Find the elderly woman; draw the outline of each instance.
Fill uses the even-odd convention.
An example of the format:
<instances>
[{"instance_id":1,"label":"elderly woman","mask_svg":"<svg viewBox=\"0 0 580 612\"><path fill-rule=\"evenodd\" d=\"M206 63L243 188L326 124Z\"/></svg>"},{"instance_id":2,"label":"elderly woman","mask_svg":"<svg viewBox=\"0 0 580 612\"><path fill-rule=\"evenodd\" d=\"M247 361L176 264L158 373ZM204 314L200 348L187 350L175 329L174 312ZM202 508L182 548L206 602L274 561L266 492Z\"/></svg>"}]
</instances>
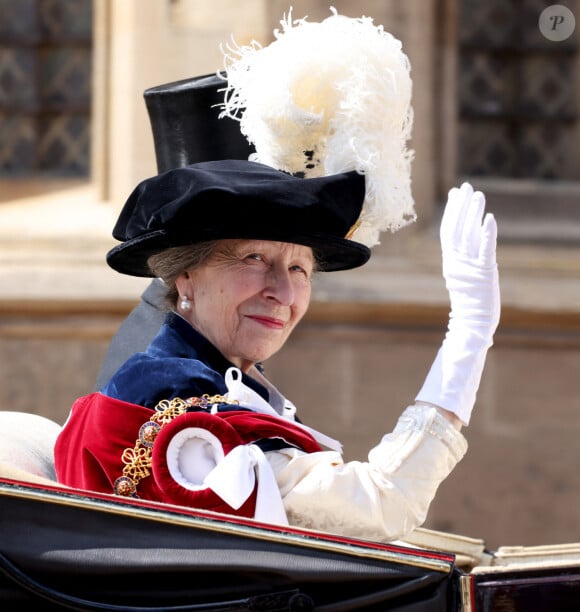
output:
<instances>
[{"instance_id":1,"label":"elderly woman","mask_svg":"<svg viewBox=\"0 0 580 612\"><path fill-rule=\"evenodd\" d=\"M444 272L452 308L449 331L414 405L405 409L393 432L386 434L370 452L366 462L343 462L337 443L298 421L295 408L264 376L261 364L281 348L308 308L314 274L359 267L369 259L370 249L348 237L359 217L365 194L365 176L352 172L316 178L298 178L255 162L227 160L201 163L165 172L139 184L124 206L113 234L122 242L108 253L108 264L124 274L161 277L166 285L169 311L163 326L146 351L132 356L101 391L76 401L55 447L58 480L72 486L156 500L383 541L400 538L422 523L437 489L467 450L461 427L469 421L487 352L499 319L499 291L495 256L496 226L492 215L484 215L484 197L466 184L450 192L441 227Z\"/></svg>"}]
</instances>

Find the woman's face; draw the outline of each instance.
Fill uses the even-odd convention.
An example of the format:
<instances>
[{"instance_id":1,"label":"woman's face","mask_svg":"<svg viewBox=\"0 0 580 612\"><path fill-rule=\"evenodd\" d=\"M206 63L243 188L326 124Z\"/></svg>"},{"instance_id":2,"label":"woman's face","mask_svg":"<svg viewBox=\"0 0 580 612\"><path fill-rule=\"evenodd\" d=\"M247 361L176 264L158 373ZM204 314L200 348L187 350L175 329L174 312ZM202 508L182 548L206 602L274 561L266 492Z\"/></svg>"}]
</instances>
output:
<instances>
[{"instance_id":1,"label":"woman's face","mask_svg":"<svg viewBox=\"0 0 580 612\"><path fill-rule=\"evenodd\" d=\"M192 304L190 310L184 311L178 304L178 311L230 361L245 372L257 362L265 360L278 351L307 310L311 294L311 281L314 265L313 251L310 247L288 243L256 240L221 240L214 252L203 265L188 270L175 281L180 296L187 296Z\"/></svg>"}]
</instances>

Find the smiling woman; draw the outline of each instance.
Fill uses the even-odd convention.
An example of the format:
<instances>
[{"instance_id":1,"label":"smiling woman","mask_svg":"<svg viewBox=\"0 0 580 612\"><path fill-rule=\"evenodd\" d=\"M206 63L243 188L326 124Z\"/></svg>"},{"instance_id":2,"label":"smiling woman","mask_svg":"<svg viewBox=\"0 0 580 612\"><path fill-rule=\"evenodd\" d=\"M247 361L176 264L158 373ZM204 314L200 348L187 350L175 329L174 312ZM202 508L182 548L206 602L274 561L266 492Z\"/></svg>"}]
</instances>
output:
<instances>
[{"instance_id":1,"label":"smiling woman","mask_svg":"<svg viewBox=\"0 0 580 612\"><path fill-rule=\"evenodd\" d=\"M306 246L268 241L241 241L225 240L220 242L206 264L186 270L174 281L181 299L176 310L210 341L232 363L246 373L257 362L266 360L278 351L306 312L311 294L311 279L314 262L312 249ZM213 323L215 317L222 318L222 325L215 329Z\"/></svg>"},{"instance_id":2,"label":"smiling woman","mask_svg":"<svg viewBox=\"0 0 580 612\"><path fill-rule=\"evenodd\" d=\"M468 186L452 190L442 225L445 272L454 309L453 326L414 405L405 410L396 427L369 453L368 462L343 463L340 443L298 421L295 407L265 378L261 363L281 348L310 305L312 272L351 269L363 265L371 255L368 247L347 237L360 216L365 198L365 176L354 171L314 178L299 178L257 162L228 160L204 162L164 172L137 185L121 212L113 234L122 242L107 254L108 263L121 273L143 276L161 275L170 297L165 322L145 352L133 354L100 391L77 400L55 446L57 479L68 485L231 513L279 524L290 524L381 540L398 539L423 522L436 489L467 450L459 428L468 422L484 360L499 315L494 219L484 215L484 198Z\"/></svg>"},{"instance_id":3,"label":"smiling woman","mask_svg":"<svg viewBox=\"0 0 580 612\"><path fill-rule=\"evenodd\" d=\"M163 325L146 349L129 357L98 391L76 401L55 447L57 479L71 486L199 508L382 541L402 538L423 522L438 487L466 452L467 445L460 429L469 422L488 349L499 320L499 284L495 257L497 228L493 216L485 213L485 197L467 184L451 190L441 225L442 268L452 308L449 330L414 404L405 409L392 433L385 434L364 461L344 462L339 442L301 423L295 406L265 377L262 363L281 348L309 307L312 274L354 269L366 264L381 231L397 229L414 218L410 188L410 153L405 149L411 121L409 64L399 42L367 19L350 19L335 14L322 24L284 22L285 36L308 32L308 47L330 33L323 50L334 55L336 40L350 37L357 60L323 64L321 87L313 89L316 113L286 109L286 117L273 117L279 107L251 94L256 83L287 100L315 83L306 69L288 83L269 84L269 69L246 82L247 73L260 65L261 51L253 48L242 54L241 65L227 64L233 79L217 76L209 83L226 91L226 110L233 115L258 103L262 111L241 119L241 132L263 134L251 159L191 160L190 149L181 158L189 161L139 183L126 201L112 233L120 243L107 253L107 264L124 275L160 278L167 293L168 311ZM197 138L186 127L193 116L189 98L183 101L183 123L172 118L169 141L178 140L177 152ZM168 91L190 95L182 82ZM218 128L206 141L215 143L222 134ZM312 141L311 125L319 123L316 138ZM291 48L280 60L295 57ZM321 59L309 50L306 60ZM332 404L322 408L332 418Z\"/></svg>"}]
</instances>

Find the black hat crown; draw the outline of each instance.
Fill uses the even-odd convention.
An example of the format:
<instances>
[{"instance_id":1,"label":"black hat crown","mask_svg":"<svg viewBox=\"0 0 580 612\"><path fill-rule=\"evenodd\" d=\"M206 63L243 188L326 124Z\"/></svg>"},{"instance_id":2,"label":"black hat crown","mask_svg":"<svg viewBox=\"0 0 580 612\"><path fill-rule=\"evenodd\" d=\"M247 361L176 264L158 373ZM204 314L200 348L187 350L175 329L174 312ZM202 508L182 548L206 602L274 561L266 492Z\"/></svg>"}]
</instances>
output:
<instances>
[{"instance_id":1,"label":"black hat crown","mask_svg":"<svg viewBox=\"0 0 580 612\"><path fill-rule=\"evenodd\" d=\"M228 117L219 118L220 106L224 98L223 91L228 84L224 73L205 75L169 83L147 89L143 93L150 121L154 143L158 173L195 163L225 159L247 160L254 149L240 130L239 122Z\"/></svg>"}]
</instances>

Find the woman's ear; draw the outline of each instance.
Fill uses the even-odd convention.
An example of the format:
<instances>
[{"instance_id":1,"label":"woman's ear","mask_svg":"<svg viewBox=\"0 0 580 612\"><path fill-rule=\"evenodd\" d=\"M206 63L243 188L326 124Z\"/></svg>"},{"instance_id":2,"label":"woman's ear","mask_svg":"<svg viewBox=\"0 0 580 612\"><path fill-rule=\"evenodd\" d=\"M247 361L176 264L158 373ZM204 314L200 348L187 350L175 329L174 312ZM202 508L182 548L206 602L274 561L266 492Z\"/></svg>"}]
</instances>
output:
<instances>
[{"instance_id":1,"label":"woman's ear","mask_svg":"<svg viewBox=\"0 0 580 612\"><path fill-rule=\"evenodd\" d=\"M191 277L189 271L185 271L178 276L175 280L175 286L179 295L180 299L184 297L190 300L193 298L193 290L191 281Z\"/></svg>"}]
</instances>

